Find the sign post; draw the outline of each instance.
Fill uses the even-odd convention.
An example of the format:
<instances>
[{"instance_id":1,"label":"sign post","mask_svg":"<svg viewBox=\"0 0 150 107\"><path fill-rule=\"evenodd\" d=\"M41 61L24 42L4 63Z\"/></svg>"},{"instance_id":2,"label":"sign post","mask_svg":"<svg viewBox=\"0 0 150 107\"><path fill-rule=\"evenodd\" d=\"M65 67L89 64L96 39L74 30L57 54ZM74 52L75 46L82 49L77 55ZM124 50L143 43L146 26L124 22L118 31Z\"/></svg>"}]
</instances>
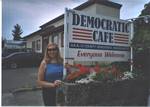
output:
<instances>
[{"instance_id":1,"label":"sign post","mask_svg":"<svg viewBox=\"0 0 150 107\"><path fill-rule=\"evenodd\" d=\"M133 49L132 44L130 47L131 54L130 55L131 60L130 58L130 65L131 63L130 67L130 70L132 73L133 69ZM134 34L134 25L132 21L131 23L131 31L130 44L132 43L132 41Z\"/></svg>"}]
</instances>

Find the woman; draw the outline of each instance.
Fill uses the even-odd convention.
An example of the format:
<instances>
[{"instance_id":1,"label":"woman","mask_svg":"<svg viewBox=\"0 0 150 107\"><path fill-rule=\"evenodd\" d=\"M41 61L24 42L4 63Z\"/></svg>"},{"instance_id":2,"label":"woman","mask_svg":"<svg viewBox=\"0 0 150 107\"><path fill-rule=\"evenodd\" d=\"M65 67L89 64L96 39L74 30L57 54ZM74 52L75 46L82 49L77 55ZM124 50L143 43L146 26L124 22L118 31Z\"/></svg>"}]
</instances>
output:
<instances>
[{"instance_id":1,"label":"woman","mask_svg":"<svg viewBox=\"0 0 150 107\"><path fill-rule=\"evenodd\" d=\"M58 46L55 44L48 44L43 61L42 60L41 64L39 68L38 77L38 83L42 88L43 99L45 106L55 106L56 104L56 87L59 87L61 85L61 81L63 76L63 59L61 58Z\"/></svg>"}]
</instances>

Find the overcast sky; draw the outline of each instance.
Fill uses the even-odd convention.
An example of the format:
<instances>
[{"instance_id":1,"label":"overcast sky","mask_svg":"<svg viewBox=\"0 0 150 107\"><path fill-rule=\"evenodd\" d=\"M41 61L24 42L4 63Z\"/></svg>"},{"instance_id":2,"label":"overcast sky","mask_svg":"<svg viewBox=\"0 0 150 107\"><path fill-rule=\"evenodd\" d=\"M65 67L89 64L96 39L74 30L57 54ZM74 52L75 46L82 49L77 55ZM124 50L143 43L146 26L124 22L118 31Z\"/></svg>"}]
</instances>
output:
<instances>
[{"instance_id":1,"label":"overcast sky","mask_svg":"<svg viewBox=\"0 0 150 107\"><path fill-rule=\"evenodd\" d=\"M32 33L38 30L41 25L64 13L65 6L66 7L71 9L73 8L87 1L88 0L2 0L2 36L3 36L7 39L11 39L13 38L12 34L13 26L16 24L20 24L23 31L22 37L23 37ZM141 10L143 10L145 4L149 2L149 0L111 0L111 1L122 4L123 6L122 5L120 16L121 14L121 19L128 19L138 17L138 16L141 12Z\"/></svg>"}]
</instances>

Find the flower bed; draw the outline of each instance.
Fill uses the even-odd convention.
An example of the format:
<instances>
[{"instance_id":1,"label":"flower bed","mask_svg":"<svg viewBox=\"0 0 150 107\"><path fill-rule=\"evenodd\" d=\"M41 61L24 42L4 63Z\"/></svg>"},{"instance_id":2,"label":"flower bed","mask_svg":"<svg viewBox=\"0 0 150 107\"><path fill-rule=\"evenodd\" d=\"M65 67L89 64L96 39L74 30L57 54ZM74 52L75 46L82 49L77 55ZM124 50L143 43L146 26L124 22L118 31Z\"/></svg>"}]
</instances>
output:
<instances>
[{"instance_id":1,"label":"flower bed","mask_svg":"<svg viewBox=\"0 0 150 107\"><path fill-rule=\"evenodd\" d=\"M105 82L107 83L101 82L96 82L96 81L85 84L71 83L65 83L63 86L64 91L65 95L65 105L68 106L123 106L146 106L148 97L148 91L147 84L145 84L145 80L142 78L136 78L138 79L133 79L121 81L113 82Z\"/></svg>"},{"instance_id":2,"label":"flower bed","mask_svg":"<svg viewBox=\"0 0 150 107\"><path fill-rule=\"evenodd\" d=\"M75 65L69 65L70 67L66 70L68 71L67 74L65 81L69 82L70 83L82 83L86 82L86 80L90 82L93 81L112 81L128 79L133 78L133 73L128 72L128 68L122 67L117 65L120 65L117 63L118 64L114 63L111 63L113 64L109 64L101 66L102 65L97 64L94 66L87 66L79 64Z\"/></svg>"},{"instance_id":3,"label":"flower bed","mask_svg":"<svg viewBox=\"0 0 150 107\"><path fill-rule=\"evenodd\" d=\"M141 73L130 72L126 71L126 67L120 66L117 62L117 64L114 63L109 65L101 66L97 64L95 66L89 67L80 64L76 65L71 65L71 66L68 71L67 76L64 83L63 88L65 95L65 105L68 106L125 106L144 106L147 104L148 94L148 87L146 79L141 75L138 75Z\"/></svg>"}]
</instances>

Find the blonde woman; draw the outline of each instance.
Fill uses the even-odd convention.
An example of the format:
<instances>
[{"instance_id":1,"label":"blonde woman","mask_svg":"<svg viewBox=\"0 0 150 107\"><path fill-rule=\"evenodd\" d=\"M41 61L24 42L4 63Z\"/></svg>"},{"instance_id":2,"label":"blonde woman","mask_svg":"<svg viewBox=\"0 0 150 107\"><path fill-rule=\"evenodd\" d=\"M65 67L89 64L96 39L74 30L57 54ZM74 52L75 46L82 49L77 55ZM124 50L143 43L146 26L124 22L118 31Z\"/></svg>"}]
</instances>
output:
<instances>
[{"instance_id":1,"label":"blonde woman","mask_svg":"<svg viewBox=\"0 0 150 107\"><path fill-rule=\"evenodd\" d=\"M61 85L61 81L63 76L63 59L61 58L58 46L55 44L48 44L47 49L46 47L45 55L42 62L41 63L41 64L39 68L38 75L38 79L37 81L38 83L42 88L43 99L45 106L55 106L56 104L56 87L59 87Z\"/></svg>"}]
</instances>

